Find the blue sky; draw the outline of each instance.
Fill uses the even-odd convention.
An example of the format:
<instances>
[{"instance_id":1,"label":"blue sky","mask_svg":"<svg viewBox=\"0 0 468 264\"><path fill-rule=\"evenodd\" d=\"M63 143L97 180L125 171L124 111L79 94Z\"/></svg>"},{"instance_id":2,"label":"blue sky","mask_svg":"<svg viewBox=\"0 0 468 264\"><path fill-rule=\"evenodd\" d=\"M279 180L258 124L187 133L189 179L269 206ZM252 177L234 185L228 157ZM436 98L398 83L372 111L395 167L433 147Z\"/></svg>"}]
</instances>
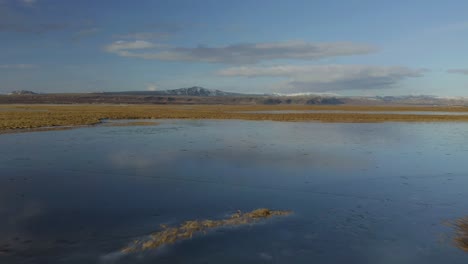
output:
<instances>
[{"instance_id":1,"label":"blue sky","mask_svg":"<svg viewBox=\"0 0 468 264\"><path fill-rule=\"evenodd\" d=\"M266 93L331 93L343 95L391 95L424 94L444 96L468 96L468 0L437 1L433 0L392 1L362 0L321 1L299 0L295 1L263 0L214 1L202 0L141 0L137 1L89 0L0 0L0 93L23 89L41 92L80 92L171 89L194 86L237 92Z\"/></svg>"}]
</instances>

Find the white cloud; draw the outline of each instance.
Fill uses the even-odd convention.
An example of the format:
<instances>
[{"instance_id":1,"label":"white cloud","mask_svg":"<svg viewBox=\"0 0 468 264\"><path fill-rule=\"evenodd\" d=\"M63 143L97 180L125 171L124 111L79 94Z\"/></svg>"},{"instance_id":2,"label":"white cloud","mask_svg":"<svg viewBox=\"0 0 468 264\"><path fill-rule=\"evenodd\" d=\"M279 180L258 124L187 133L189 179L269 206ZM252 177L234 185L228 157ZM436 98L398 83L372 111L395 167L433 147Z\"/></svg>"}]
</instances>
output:
<instances>
[{"instance_id":1,"label":"white cloud","mask_svg":"<svg viewBox=\"0 0 468 264\"><path fill-rule=\"evenodd\" d=\"M135 33L131 33L122 35L116 35L113 37L120 39L129 39L142 40L161 39L165 39L169 38L172 34L173 33L165 32L133 32Z\"/></svg>"},{"instance_id":2,"label":"white cloud","mask_svg":"<svg viewBox=\"0 0 468 264\"><path fill-rule=\"evenodd\" d=\"M32 64L0 64L0 69L28 69L35 68L36 66Z\"/></svg>"},{"instance_id":3,"label":"white cloud","mask_svg":"<svg viewBox=\"0 0 468 264\"><path fill-rule=\"evenodd\" d=\"M460 74L464 75L468 75L468 69L450 69L446 71L449 73Z\"/></svg>"},{"instance_id":4,"label":"white cloud","mask_svg":"<svg viewBox=\"0 0 468 264\"><path fill-rule=\"evenodd\" d=\"M117 41L105 47L105 51L124 57L129 57L169 61L193 61L214 63L247 64L257 63L261 61L280 59L317 60L325 58L363 54L367 54L376 51L376 48L370 45L346 42L315 43L300 41L294 41L263 43L243 44L235 44L218 47L199 46L194 48L176 47L170 47L166 45L160 45L141 40L134 41Z\"/></svg>"},{"instance_id":5,"label":"white cloud","mask_svg":"<svg viewBox=\"0 0 468 264\"><path fill-rule=\"evenodd\" d=\"M154 91L158 90L158 87L156 83L147 83L146 88L147 91Z\"/></svg>"},{"instance_id":6,"label":"white cloud","mask_svg":"<svg viewBox=\"0 0 468 264\"><path fill-rule=\"evenodd\" d=\"M154 23L147 25L143 28L131 31L126 34L119 34L113 35L114 38L126 40L155 40L153 39L163 40L167 39L171 37L176 33L182 30L185 26L179 24L163 23Z\"/></svg>"},{"instance_id":7,"label":"white cloud","mask_svg":"<svg viewBox=\"0 0 468 264\"><path fill-rule=\"evenodd\" d=\"M141 40L131 41L124 41L120 40L122 41L117 41L105 47L105 51L112 53L115 53L121 56L127 56L130 52L128 51L134 50L138 50L154 48L157 47L153 43Z\"/></svg>"},{"instance_id":8,"label":"white cloud","mask_svg":"<svg viewBox=\"0 0 468 264\"><path fill-rule=\"evenodd\" d=\"M221 70L217 74L221 76L236 77L284 77L288 80L280 86L282 90L290 92L309 92L313 91L318 92L364 89L377 89L390 88L403 79L422 76L424 69L411 69L406 67L394 66L347 65L280 65L278 66L251 66L233 67Z\"/></svg>"}]
</instances>

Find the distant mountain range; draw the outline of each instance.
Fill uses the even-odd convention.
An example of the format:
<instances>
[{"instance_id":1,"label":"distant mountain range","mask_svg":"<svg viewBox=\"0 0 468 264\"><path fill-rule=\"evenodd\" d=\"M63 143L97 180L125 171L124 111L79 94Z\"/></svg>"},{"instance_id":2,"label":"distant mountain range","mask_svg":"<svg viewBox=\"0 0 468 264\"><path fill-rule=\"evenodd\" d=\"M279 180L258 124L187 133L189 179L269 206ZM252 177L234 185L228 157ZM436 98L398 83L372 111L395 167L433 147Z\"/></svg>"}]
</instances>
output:
<instances>
[{"instance_id":1,"label":"distant mountain range","mask_svg":"<svg viewBox=\"0 0 468 264\"><path fill-rule=\"evenodd\" d=\"M24 90L14 91L8 94L11 96L0 95L0 103L124 103L137 104L141 103L164 104L266 104L270 105L287 104L320 104L335 105L339 104L358 105L426 105L461 106L468 106L468 97L445 97L426 95L390 96L342 96L334 94L318 93L274 94L249 94L226 92L219 90L206 89L195 85L194 87L156 91L134 91L112 92L88 93L76 93L72 94L62 93L51 94L40 93Z\"/></svg>"},{"instance_id":2,"label":"distant mountain range","mask_svg":"<svg viewBox=\"0 0 468 264\"><path fill-rule=\"evenodd\" d=\"M34 95L38 93L36 93L31 91L25 90L16 90L18 91L13 91L8 94L11 95Z\"/></svg>"},{"instance_id":3,"label":"distant mountain range","mask_svg":"<svg viewBox=\"0 0 468 264\"><path fill-rule=\"evenodd\" d=\"M204 97L225 96L243 96L247 94L234 93L226 92L218 90L207 89L202 87L194 86L189 88L182 88L170 90L152 91L134 91L112 92L104 92L104 94L110 94L117 95L115 94L128 95L154 95L175 96L200 96Z\"/></svg>"},{"instance_id":4,"label":"distant mountain range","mask_svg":"<svg viewBox=\"0 0 468 264\"><path fill-rule=\"evenodd\" d=\"M468 97L446 97L426 95L408 95L406 96L385 96L367 97L366 100L370 101L374 100L382 103L397 104L425 105L468 105Z\"/></svg>"}]
</instances>

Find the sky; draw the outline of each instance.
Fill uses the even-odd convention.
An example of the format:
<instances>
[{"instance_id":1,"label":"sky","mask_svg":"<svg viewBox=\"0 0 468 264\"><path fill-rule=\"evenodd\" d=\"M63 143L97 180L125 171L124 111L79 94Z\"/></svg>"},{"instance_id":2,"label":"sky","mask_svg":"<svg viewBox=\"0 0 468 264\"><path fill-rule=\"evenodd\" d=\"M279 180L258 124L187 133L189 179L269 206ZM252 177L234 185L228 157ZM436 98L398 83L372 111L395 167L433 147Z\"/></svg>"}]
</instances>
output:
<instances>
[{"instance_id":1,"label":"sky","mask_svg":"<svg viewBox=\"0 0 468 264\"><path fill-rule=\"evenodd\" d=\"M468 96L468 0L396 0L392 1L372 0L150 0L0 0L0 94L16 90L28 90L47 93L62 92L89 92L175 89L196 86L232 92L255 93L322 93L354 96L413 95Z\"/></svg>"}]
</instances>

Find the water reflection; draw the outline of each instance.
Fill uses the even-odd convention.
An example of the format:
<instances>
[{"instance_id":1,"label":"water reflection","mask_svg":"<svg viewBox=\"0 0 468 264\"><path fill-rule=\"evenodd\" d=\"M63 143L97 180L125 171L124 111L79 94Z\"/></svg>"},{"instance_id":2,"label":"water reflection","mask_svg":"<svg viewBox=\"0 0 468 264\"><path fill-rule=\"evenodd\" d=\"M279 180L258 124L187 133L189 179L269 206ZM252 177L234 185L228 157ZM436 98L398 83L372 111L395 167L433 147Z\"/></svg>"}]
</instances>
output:
<instances>
[{"instance_id":1,"label":"water reflection","mask_svg":"<svg viewBox=\"0 0 468 264\"><path fill-rule=\"evenodd\" d=\"M264 111L241 111L239 112L246 113L269 114L282 114L317 113L317 114L322 113L334 113L339 114L337 113L360 114L390 114L413 115L468 115L468 112L454 112L432 111L364 111L348 110L350 111L344 110L266 110Z\"/></svg>"},{"instance_id":2,"label":"water reflection","mask_svg":"<svg viewBox=\"0 0 468 264\"><path fill-rule=\"evenodd\" d=\"M170 246L155 254L150 252L124 259L116 259L115 263L256 263L260 262L295 263L466 263L466 253L457 249L449 242L440 243L438 237L451 229L439 224L444 220L458 217L468 211L466 187L468 183L466 156L468 149L465 145L468 129L468 124L405 124L401 123L357 124L290 123L238 121L162 120L158 126L101 127L0 136L0 234L0 263L99 263L102 256L126 246L128 242L158 230L159 224L176 225L187 219L221 219L237 210L248 211L261 207L292 209L296 214L287 218L249 227L221 230Z\"/></svg>"}]
</instances>

